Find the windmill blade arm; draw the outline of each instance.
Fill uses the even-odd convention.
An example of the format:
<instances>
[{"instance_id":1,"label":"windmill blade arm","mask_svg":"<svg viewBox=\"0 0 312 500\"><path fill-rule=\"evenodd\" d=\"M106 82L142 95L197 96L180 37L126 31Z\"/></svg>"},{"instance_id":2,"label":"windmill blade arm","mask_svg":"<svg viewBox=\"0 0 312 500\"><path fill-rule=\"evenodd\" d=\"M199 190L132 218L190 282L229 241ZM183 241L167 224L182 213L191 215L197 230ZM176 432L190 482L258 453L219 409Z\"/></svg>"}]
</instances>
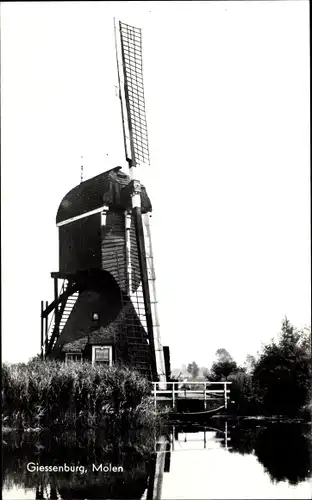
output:
<instances>
[{"instance_id":1,"label":"windmill blade arm","mask_svg":"<svg viewBox=\"0 0 312 500\"><path fill-rule=\"evenodd\" d=\"M120 37L121 43L121 52L124 84L123 87L128 126L127 127L129 132L132 167L142 163L150 165L145 103L143 77L142 38L141 29L119 22Z\"/></svg>"}]
</instances>

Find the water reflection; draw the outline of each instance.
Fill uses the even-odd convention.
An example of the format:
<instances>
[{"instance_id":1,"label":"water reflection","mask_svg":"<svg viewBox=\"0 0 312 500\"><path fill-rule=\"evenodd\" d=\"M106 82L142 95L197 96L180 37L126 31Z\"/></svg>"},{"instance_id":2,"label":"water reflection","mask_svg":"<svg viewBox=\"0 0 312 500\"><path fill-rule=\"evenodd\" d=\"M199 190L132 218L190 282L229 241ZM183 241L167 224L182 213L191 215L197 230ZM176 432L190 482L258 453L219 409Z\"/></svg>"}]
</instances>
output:
<instances>
[{"instance_id":1,"label":"water reflection","mask_svg":"<svg viewBox=\"0 0 312 500\"><path fill-rule=\"evenodd\" d=\"M271 426L261 430L255 444L255 453L258 459L273 480L278 481L283 481L288 480L290 484L295 485L305 480L311 473L312 451L311 440L311 436L307 435L305 436L299 426L293 425L285 426ZM309 429L310 434L312 429Z\"/></svg>"},{"instance_id":2,"label":"water reflection","mask_svg":"<svg viewBox=\"0 0 312 500\"><path fill-rule=\"evenodd\" d=\"M249 454L254 453L272 480L277 482L282 481L288 481L291 485L295 485L307 479L311 474L312 451L311 428L309 425L288 424L254 425L251 427L245 425L239 426L233 426L231 429L231 452L243 454Z\"/></svg>"},{"instance_id":3,"label":"water reflection","mask_svg":"<svg viewBox=\"0 0 312 500\"><path fill-rule=\"evenodd\" d=\"M8 492L14 487L35 490L35 499L89 499L122 498L126 499L141 498L148 486L148 479L155 469L155 463L156 457L153 449L156 437L147 435L139 435L133 432L127 436L120 437L102 433L96 436L83 436L67 435L60 438L52 436L48 433L32 439L24 435L5 436L3 459L4 497L9 498ZM38 470L40 466L48 466L66 469L52 472ZM72 466L78 469L74 472L65 470ZM27 470L28 464L36 464L31 466L31 471ZM115 473L114 466L119 469ZM81 471L82 466L86 472Z\"/></svg>"},{"instance_id":4,"label":"water reflection","mask_svg":"<svg viewBox=\"0 0 312 500\"><path fill-rule=\"evenodd\" d=\"M31 491L35 500L126 499L213 498L255 498L254 483L258 484L260 498L296 498L309 498L307 480L311 474L311 453L310 428L297 425L249 425L219 421L209 425L185 425L169 427L159 436L132 432L125 436L114 436L108 433L95 436L69 436L55 437L45 433L35 438L12 435L5 436L3 459L4 487L4 499L17 498L28 498L23 490ZM27 464L31 462L42 465L60 466L64 464L85 467L85 471L28 472ZM120 467L115 472L113 466Z\"/></svg>"}]
</instances>

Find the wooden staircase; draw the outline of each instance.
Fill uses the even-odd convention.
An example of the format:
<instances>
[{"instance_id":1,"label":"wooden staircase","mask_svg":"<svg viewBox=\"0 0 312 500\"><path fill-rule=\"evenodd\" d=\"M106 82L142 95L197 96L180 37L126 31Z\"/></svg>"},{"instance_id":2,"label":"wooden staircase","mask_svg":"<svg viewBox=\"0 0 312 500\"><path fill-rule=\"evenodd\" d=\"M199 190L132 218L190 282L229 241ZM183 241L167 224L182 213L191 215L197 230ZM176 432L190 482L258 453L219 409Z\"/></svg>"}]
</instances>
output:
<instances>
[{"instance_id":1,"label":"wooden staircase","mask_svg":"<svg viewBox=\"0 0 312 500\"><path fill-rule=\"evenodd\" d=\"M47 341L47 353L50 353L53 349L58 338L62 332L72 311L77 300L79 295L79 291L76 291L65 300L58 305L58 314L60 318L57 326L55 319L55 310L52 317L48 328ZM65 279L61 288L60 295L67 290L69 283Z\"/></svg>"},{"instance_id":2,"label":"wooden staircase","mask_svg":"<svg viewBox=\"0 0 312 500\"><path fill-rule=\"evenodd\" d=\"M64 327L69 317L78 298L79 294L79 292L78 291L73 294L74 295L69 296L66 302L60 322L59 327L59 334L61 334Z\"/></svg>"}]
</instances>

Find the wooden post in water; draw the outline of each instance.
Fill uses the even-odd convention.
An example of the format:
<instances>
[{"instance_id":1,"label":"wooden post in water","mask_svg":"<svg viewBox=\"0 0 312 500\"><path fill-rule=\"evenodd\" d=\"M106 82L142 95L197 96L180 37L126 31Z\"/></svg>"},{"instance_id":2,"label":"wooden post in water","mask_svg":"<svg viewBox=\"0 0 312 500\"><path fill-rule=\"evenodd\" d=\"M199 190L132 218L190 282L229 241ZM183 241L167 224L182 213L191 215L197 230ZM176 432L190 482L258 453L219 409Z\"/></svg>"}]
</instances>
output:
<instances>
[{"instance_id":1,"label":"wooden post in water","mask_svg":"<svg viewBox=\"0 0 312 500\"><path fill-rule=\"evenodd\" d=\"M45 301L41 300L41 333L40 350L40 356L43 361L44 353L44 322L43 318L44 302Z\"/></svg>"},{"instance_id":2,"label":"wooden post in water","mask_svg":"<svg viewBox=\"0 0 312 500\"><path fill-rule=\"evenodd\" d=\"M227 382L224 382L224 399L225 399L224 403L224 407L227 408Z\"/></svg>"},{"instance_id":3,"label":"wooden post in water","mask_svg":"<svg viewBox=\"0 0 312 500\"><path fill-rule=\"evenodd\" d=\"M174 410L175 404L175 382L173 382L172 385L172 407Z\"/></svg>"},{"instance_id":4,"label":"wooden post in water","mask_svg":"<svg viewBox=\"0 0 312 500\"><path fill-rule=\"evenodd\" d=\"M36 488L35 496L36 500L42 500L44 498L42 485L40 484L41 485L37 485Z\"/></svg>"},{"instance_id":5,"label":"wooden post in water","mask_svg":"<svg viewBox=\"0 0 312 500\"><path fill-rule=\"evenodd\" d=\"M54 326L54 331L56 334L56 340L59 336L59 314L58 295L58 278L55 277L54 280L54 295L55 307Z\"/></svg>"},{"instance_id":6,"label":"wooden post in water","mask_svg":"<svg viewBox=\"0 0 312 500\"><path fill-rule=\"evenodd\" d=\"M45 320L45 353L47 353L48 345L48 315L46 315ZM48 306L48 301L46 301L45 304L45 310Z\"/></svg>"},{"instance_id":7,"label":"wooden post in water","mask_svg":"<svg viewBox=\"0 0 312 500\"><path fill-rule=\"evenodd\" d=\"M207 408L206 393L206 382L204 382L204 410L208 409Z\"/></svg>"},{"instance_id":8,"label":"wooden post in water","mask_svg":"<svg viewBox=\"0 0 312 500\"><path fill-rule=\"evenodd\" d=\"M227 427L228 425L226 420L225 425L225 448L227 451L228 447L228 427Z\"/></svg>"}]
</instances>

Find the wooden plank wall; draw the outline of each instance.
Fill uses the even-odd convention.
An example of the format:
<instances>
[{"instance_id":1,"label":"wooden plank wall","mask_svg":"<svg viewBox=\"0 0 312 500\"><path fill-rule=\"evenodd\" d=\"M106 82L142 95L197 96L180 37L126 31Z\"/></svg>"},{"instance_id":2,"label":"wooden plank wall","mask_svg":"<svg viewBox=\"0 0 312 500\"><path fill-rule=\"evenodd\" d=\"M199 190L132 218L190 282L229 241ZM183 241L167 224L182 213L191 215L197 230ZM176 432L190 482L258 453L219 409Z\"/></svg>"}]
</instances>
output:
<instances>
[{"instance_id":1,"label":"wooden plank wall","mask_svg":"<svg viewBox=\"0 0 312 500\"><path fill-rule=\"evenodd\" d=\"M121 210L120 212L109 210L107 214L105 236L101 243L102 249L102 269L109 271L114 277L122 290L126 292L126 286L127 282L126 277L126 262L125 239L125 225L124 214Z\"/></svg>"},{"instance_id":2,"label":"wooden plank wall","mask_svg":"<svg viewBox=\"0 0 312 500\"><path fill-rule=\"evenodd\" d=\"M59 227L59 268L61 273L75 273L80 270L95 268L100 268L101 262L100 214L94 214Z\"/></svg>"}]
</instances>

